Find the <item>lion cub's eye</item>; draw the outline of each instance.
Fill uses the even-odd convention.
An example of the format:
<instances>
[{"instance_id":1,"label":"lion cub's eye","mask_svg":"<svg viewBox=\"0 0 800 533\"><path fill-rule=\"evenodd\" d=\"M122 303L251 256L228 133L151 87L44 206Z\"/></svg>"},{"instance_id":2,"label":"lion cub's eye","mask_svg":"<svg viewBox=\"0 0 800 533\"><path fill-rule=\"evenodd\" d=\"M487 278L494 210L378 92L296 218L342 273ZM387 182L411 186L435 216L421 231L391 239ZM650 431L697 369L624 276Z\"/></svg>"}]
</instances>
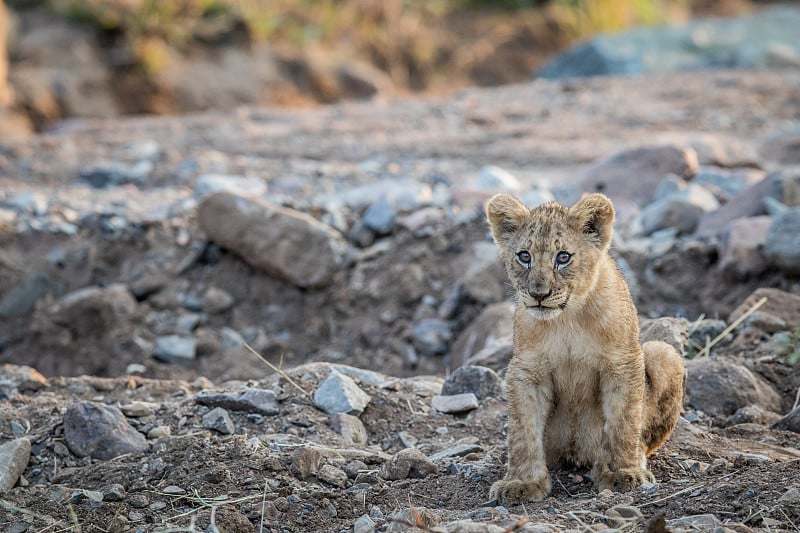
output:
<instances>
[{"instance_id":1,"label":"lion cub's eye","mask_svg":"<svg viewBox=\"0 0 800 533\"><path fill-rule=\"evenodd\" d=\"M566 264L570 262L572 256L568 252L562 251L556 255L556 264L560 266L566 265Z\"/></svg>"},{"instance_id":2,"label":"lion cub's eye","mask_svg":"<svg viewBox=\"0 0 800 533\"><path fill-rule=\"evenodd\" d=\"M525 267L529 267L531 262L532 256L528 251L523 250L523 251L518 252L517 257L518 262Z\"/></svg>"}]
</instances>

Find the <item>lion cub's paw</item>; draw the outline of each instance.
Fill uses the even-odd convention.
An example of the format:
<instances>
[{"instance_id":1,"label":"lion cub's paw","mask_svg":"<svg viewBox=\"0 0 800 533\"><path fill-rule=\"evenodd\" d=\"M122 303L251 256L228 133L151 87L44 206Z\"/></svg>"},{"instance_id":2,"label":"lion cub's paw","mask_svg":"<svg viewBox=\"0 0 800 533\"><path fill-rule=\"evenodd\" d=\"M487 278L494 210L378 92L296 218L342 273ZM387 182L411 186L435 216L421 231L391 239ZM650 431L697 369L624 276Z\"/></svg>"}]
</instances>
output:
<instances>
[{"instance_id":1,"label":"lion cub's paw","mask_svg":"<svg viewBox=\"0 0 800 533\"><path fill-rule=\"evenodd\" d=\"M506 504L521 503L533 501L541 501L550 493L551 487L551 482L548 475L536 480L504 479L493 484L490 491L490 498L497 500L501 503Z\"/></svg>"},{"instance_id":2,"label":"lion cub's paw","mask_svg":"<svg viewBox=\"0 0 800 533\"><path fill-rule=\"evenodd\" d=\"M629 468L612 472L607 470L598 476L596 484L599 491L607 489L617 492L625 492L630 491L642 485L655 482L655 478L649 470L640 468Z\"/></svg>"}]
</instances>

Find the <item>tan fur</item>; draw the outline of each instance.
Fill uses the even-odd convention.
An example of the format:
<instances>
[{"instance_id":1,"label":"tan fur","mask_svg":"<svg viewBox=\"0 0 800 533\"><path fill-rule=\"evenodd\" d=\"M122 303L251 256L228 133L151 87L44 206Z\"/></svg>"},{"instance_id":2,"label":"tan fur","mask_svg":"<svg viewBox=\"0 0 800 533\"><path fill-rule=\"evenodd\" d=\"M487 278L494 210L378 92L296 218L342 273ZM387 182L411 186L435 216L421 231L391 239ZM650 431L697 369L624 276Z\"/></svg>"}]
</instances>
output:
<instances>
[{"instance_id":1,"label":"tan fur","mask_svg":"<svg viewBox=\"0 0 800 533\"><path fill-rule=\"evenodd\" d=\"M654 480L644 460L664 443L675 426L682 406L684 367L680 356L668 343L650 342L640 345L637 314L627 286L609 252L615 212L609 199L601 194L589 194L570 208L551 202L530 210L512 196L501 194L492 198L487 205L487 218L517 298L514 320L514 353L505 377L509 402L508 425L508 470L504 479L493 484L490 496L505 503L542 500L552 488L548 467L562 462L590 466L597 489L628 490ZM569 262L558 266L557 253L570 253ZM519 252L529 252L531 260L523 265L517 259Z\"/></svg>"}]
</instances>

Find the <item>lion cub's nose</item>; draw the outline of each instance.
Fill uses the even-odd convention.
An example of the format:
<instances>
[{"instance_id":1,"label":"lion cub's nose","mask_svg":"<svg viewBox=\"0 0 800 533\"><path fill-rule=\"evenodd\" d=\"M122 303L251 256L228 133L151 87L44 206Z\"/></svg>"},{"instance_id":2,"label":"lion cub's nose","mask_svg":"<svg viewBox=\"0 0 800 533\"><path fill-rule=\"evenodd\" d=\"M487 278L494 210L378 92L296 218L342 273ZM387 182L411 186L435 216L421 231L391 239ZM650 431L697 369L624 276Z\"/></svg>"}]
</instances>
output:
<instances>
[{"instance_id":1,"label":"lion cub's nose","mask_svg":"<svg viewBox=\"0 0 800 533\"><path fill-rule=\"evenodd\" d=\"M529 289L528 292L531 297L540 302L549 297L552 293L552 288L545 293L540 290L533 289Z\"/></svg>"}]
</instances>

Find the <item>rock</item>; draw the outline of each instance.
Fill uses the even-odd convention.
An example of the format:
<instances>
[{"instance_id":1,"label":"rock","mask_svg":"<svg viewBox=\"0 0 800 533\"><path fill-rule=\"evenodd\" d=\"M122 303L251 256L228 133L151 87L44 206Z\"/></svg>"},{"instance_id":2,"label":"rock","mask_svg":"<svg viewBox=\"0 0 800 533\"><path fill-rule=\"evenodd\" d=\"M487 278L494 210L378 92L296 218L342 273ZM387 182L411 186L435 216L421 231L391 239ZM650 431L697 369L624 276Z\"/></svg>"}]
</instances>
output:
<instances>
[{"instance_id":1,"label":"rock","mask_svg":"<svg viewBox=\"0 0 800 533\"><path fill-rule=\"evenodd\" d=\"M667 343L674 347L679 353L683 353L689 337L688 331L689 327L689 322L684 319L669 317L663 317L658 319L646 320L642 320L640 327L640 334L639 338L641 343L652 341L662 341Z\"/></svg>"},{"instance_id":2,"label":"rock","mask_svg":"<svg viewBox=\"0 0 800 533\"><path fill-rule=\"evenodd\" d=\"M387 199L386 195L381 195L378 199L369 206L364 213L361 220L364 226L379 235L387 235L391 233L394 227L397 216L397 212Z\"/></svg>"},{"instance_id":3,"label":"rock","mask_svg":"<svg viewBox=\"0 0 800 533\"><path fill-rule=\"evenodd\" d=\"M317 449L310 447L301 447L296 450L292 456L291 471L293 475L299 479L304 480L310 476L317 473L322 465L324 460L323 456Z\"/></svg>"},{"instance_id":4,"label":"rock","mask_svg":"<svg viewBox=\"0 0 800 533\"><path fill-rule=\"evenodd\" d=\"M367 430L359 418L345 413L335 413L330 416L331 428L339 434L346 445L354 445L361 446L366 445L368 438Z\"/></svg>"},{"instance_id":5,"label":"rock","mask_svg":"<svg viewBox=\"0 0 800 533\"><path fill-rule=\"evenodd\" d=\"M486 307L481 313L455 340L450 351L450 357L454 366L461 366L465 361L485 348L500 343L501 339L510 339L512 332L512 321L514 305L508 302L500 302ZM495 370L499 368L486 364Z\"/></svg>"},{"instance_id":6,"label":"rock","mask_svg":"<svg viewBox=\"0 0 800 533\"><path fill-rule=\"evenodd\" d=\"M479 403L477 397L472 393L463 393L465 394L445 395L438 395L433 397L431 404L432 408L441 412L455 414L469 411L479 408Z\"/></svg>"},{"instance_id":7,"label":"rock","mask_svg":"<svg viewBox=\"0 0 800 533\"><path fill-rule=\"evenodd\" d=\"M216 193L202 202L198 209L198 218L201 227L213 241L234 252L255 268L261 269L268 274L287 281L301 288L321 287L329 283L333 275L344 267L349 255L349 245L336 231L303 213L254 199L247 199L227 193Z\"/></svg>"},{"instance_id":8,"label":"rock","mask_svg":"<svg viewBox=\"0 0 800 533\"><path fill-rule=\"evenodd\" d=\"M67 446L72 453L79 457L90 456L95 459L108 460L124 454L145 452L148 447L146 438L129 424L120 410L114 407L87 401L80 401L69 406L64 415L64 436Z\"/></svg>"},{"instance_id":9,"label":"rock","mask_svg":"<svg viewBox=\"0 0 800 533\"><path fill-rule=\"evenodd\" d=\"M800 504L800 489L793 487L789 487L786 491L778 500L779 503L794 505Z\"/></svg>"},{"instance_id":10,"label":"rock","mask_svg":"<svg viewBox=\"0 0 800 533\"><path fill-rule=\"evenodd\" d=\"M110 485L102 490L103 501L110 502L120 502L125 500L127 492L124 486L118 483L115 483Z\"/></svg>"},{"instance_id":11,"label":"rock","mask_svg":"<svg viewBox=\"0 0 800 533\"><path fill-rule=\"evenodd\" d=\"M317 476L319 479L334 486L341 488L346 488L348 483L348 475L341 469L329 464L324 464L319 469Z\"/></svg>"},{"instance_id":12,"label":"rock","mask_svg":"<svg viewBox=\"0 0 800 533\"><path fill-rule=\"evenodd\" d=\"M478 453L483 451L483 448L477 444L461 444L442 450L430 456L430 461L437 462L446 459L465 456L471 453Z\"/></svg>"},{"instance_id":13,"label":"rock","mask_svg":"<svg viewBox=\"0 0 800 533\"><path fill-rule=\"evenodd\" d=\"M46 389L50 387L50 383L43 375L33 368L26 366L20 366L8 364L2 364L0 367L0 392L4 393L9 397L19 394L34 393Z\"/></svg>"},{"instance_id":14,"label":"rock","mask_svg":"<svg viewBox=\"0 0 800 533\"><path fill-rule=\"evenodd\" d=\"M782 201L784 190L784 181L791 175L784 171L778 171L770 174L762 180L736 194L724 205L715 211L704 214L699 223L695 233L698 237L715 237L725 232L733 221L740 218L757 216L765 214L764 199L768 197Z\"/></svg>"},{"instance_id":15,"label":"rock","mask_svg":"<svg viewBox=\"0 0 800 533\"><path fill-rule=\"evenodd\" d=\"M512 192L522 190L522 185L516 177L506 170L500 167L492 165L488 165L481 168L478 173L472 181L472 186L477 189L486 191L490 193L503 192Z\"/></svg>"},{"instance_id":16,"label":"rock","mask_svg":"<svg viewBox=\"0 0 800 533\"><path fill-rule=\"evenodd\" d=\"M513 344L511 336L502 338L487 346L477 353L468 358L463 365L472 366L485 366L497 372L505 371L513 355Z\"/></svg>"},{"instance_id":17,"label":"rock","mask_svg":"<svg viewBox=\"0 0 800 533\"><path fill-rule=\"evenodd\" d=\"M772 218L768 216L744 217L743 218L732 221L723 235L720 246L719 268L728 277L735 280L741 280L760 275L768 269L769 265L764 255L763 250L768 231L772 222Z\"/></svg>"},{"instance_id":18,"label":"rock","mask_svg":"<svg viewBox=\"0 0 800 533\"><path fill-rule=\"evenodd\" d=\"M447 533L504 533L508 531L507 529L497 525L471 521L473 520L456 520L458 521L449 522L444 526ZM527 531L526 527L523 531Z\"/></svg>"},{"instance_id":19,"label":"rock","mask_svg":"<svg viewBox=\"0 0 800 533\"><path fill-rule=\"evenodd\" d=\"M385 463L381 469L380 477L388 481L398 480L410 478L424 478L434 474L438 471L437 466L417 448L406 448L393 455L390 460Z\"/></svg>"},{"instance_id":20,"label":"rock","mask_svg":"<svg viewBox=\"0 0 800 533\"><path fill-rule=\"evenodd\" d=\"M700 321L693 323L690 329L689 339L694 348L701 349L705 347L707 343L709 343L723 332L728 325L722 320L710 319L704 319Z\"/></svg>"},{"instance_id":21,"label":"rock","mask_svg":"<svg viewBox=\"0 0 800 533\"><path fill-rule=\"evenodd\" d=\"M701 162L701 166L691 182L703 186L714 193L717 199L722 202L726 203L737 194L748 187L753 185L764 179L765 173L760 170L749 168L725 169L725 168L702 166ZM742 166L752 166L752 162L751 164Z\"/></svg>"},{"instance_id":22,"label":"rock","mask_svg":"<svg viewBox=\"0 0 800 533\"><path fill-rule=\"evenodd\" d=\"M742 328L754 328L770 334L780 332L786 331L789 329L787 323L781 318L770 313L758 310L759 311L752 312L737 329Z\"/></svg>"},{"instance_id":23,"label":"rock","mask_svg":"<svg viewBox=\"0 0 800 533\"><path fill-rule=\"evenodd\" d=\"M687 404L713 417L728 417L742 407L756 405L764 410L776 412L780 410L780 396L768 382L742 365L730 360L724 360L708 357L703 357L686 361L687 376L686 383Z\"/></svg>"},{"instance_id":24,"label":"rock","mask_svg":"<svg viewBox=\"0 0 800 533\"><path fill-rule=\"evenodd\" d=\"M206 174L198 176L194 191L194 195L197 200L202 200L218 192L224 192L243 197L260 197L267 193L267 185L262 178L235 175L215 174Z\"/></svg>"},{"instance_id":25,"label":"rock","mask_svg":"<svg viewBox=\"0 0 800 533\"><path fill-rule=\"evenodd\" d=\"M398 226L410 232L416 236L421 236L425 230L437 225L446 219L446 214L440 207L426 207L417 210L405 216L398 218L397 223Z\"/></svg>"},{"instance_id":26,"label":"rock","mask_svg":"<svg viewBox=\"0 0 800 533\"><path fill-rule=\"evenodd\" d=\"M757 311L771 315L780 319L788 326L789 330L793 331L800 327L800 296L782 290L771 288L759 288L744 300L731 314L728 319L729 323L733 322L764 297L768 299Z\"/></svg>"},{"instance_id":27,"label":"rock","mask_svg":"<svg viewBox=\"0 0 800 533\"><path fill-rule=\"evenodd\" d=\"M740 424L745 424L752 423L764 425L769 425L774 423L780 419L780 415L763 409L756 405L749 405L738 409L733 415L726 419L724 426L728 427Z\"/></svg>"},{"instance_id":28,"label":"rock","mask_svg":"<svg viewBox=\"0 0 800 533\"><path fill-rule=\"evenodd\" d=\"M376 198L382 197L399 212L412 212L430 202L432 197L432 190L430 185L411 179L381 179L343 191L335 196L325 199L321 204L343 205L355 211L362 211L374 202Z\"/></svg>"},{"instance_id":29,"label":"rock","mask_svg":"<svg viewBox=\"0 0 800 533\"><path fill-rule=\"evenodd\" d=\"M52 310L53 320L60 325L66 327L75 335L79 337L92 335L101 336L106 334L126 323L137 309L137 302L124 285L120 284L113 284L107 287L88 287L69 293L58 301Z\"/></svg>"},{"instance_id":30,"label":"rock","mask_svg":"<svg viewBox=\"0 0 800 533\"><path fill-rule=\"evenodd\" d=\"M153 440L171 436L171 428L168 426L161 425L151 428L147 433L147 440Z\"/></svg>"},{"instance_id":31,"label":"rock","mask_svg":"<svg viewBox=\"0 0 800 533\"><path fill-rule=\"evenodd\" d=\"M677 71L704 71L710 68L796 68L800 61L800 49L793 30L800 25L800 11L791 7L777 6L737 17L697 19L682 25L666 25L655 28L638 28L612 34L599 35L549 60L538 72L536 76L552 79L608 75L625 75Z\"/></svg>"},{"instance_id":32,"label":"rock","mask_svg":"<svg viewBox=\"0 0 800 533\"><path fill-rule=\"evenodd\" d=\"M438 355L446 353L453 335L450 326L446 321L437 318L421 319L414 324L412 331L412 340L415 348L421 353L431 355Z\"/></svg>"},{"instance_id":33,"label":"rock","mask_svg":"<svg viewBox=\"0 0 800 533\"><path fill-rule=\"evenodd\" d=\"M387 531L392 532L398 532L413 531L413 527L410 531L406 523L414 524L419 531L436 531L436 527L441 521L439 514L423 507L404 508L392 514L389 519L391 524Z\"/></svg>"},{"instance_id":34,"label":"rock","mask_svg":"<svg viewBox=\"0 0 800 533\"><path fill-rule=\"evenodd\" d=\"M155 358L170 363L174 363L186 365L192 362L196 358L197 342L195 337L175 335L159 336L155 340L153 355Z\"/></svg>"},{"instance_id":35,"label":"rock","mask_svg":"<svg viewBox=\"0 0 800 533\"><path fill-rule=\"evenodd\" d=\"M153 170L154 166L152 162L146 160L142 160L132 165L126 165L118 164L88 168L80 171L80 179L93 187L102 189L106 188L115 187L126 184L133 184L138 186L142 186L146 184Z\"/></svg>"},{"instance_id":36,"label":"rock","mask_svg":"<svg viewBox=\"0 0 800 533\"><path fill-rule=\"evenodd\" d=\"M479 303L488 304L504 300L507 290L506 273L498 255L497 247L491 242L480 241L473 244L469 250L458 259L460 264L465 264L465 274L461 280L466 294Z\"/></svg>"},{"instance_id":37,"label":"rock","mask_svg":"<svg viewBox=\"0 0 800 533\"><path fill-rule=\"evenodd\" d=\"M365 514L356 519L354 523L353 528L353 533L374 533L376 524L369 515Z\"/></svg>"},{"instance_id":38,"label":"rock","mask_svg":"<svg viewBox=\"0 0 800 533\"><path fill-rule=\"evenodd\" d=\"M655 192L662 179L671 174L683 178L691 178L698 169L697 155L692 148L675 145L662 145L660 146L644 146L619 152L594 164L586 170L581 180L581 187L588 192L601 192L609 196L615 202L632 202L642 205L651 204Z\"/></svg>"},{"instance_id":39,"label":"rock","mask_svg":"<svg viewBox=\"0 0 800 533\"><path fill-rule=\"evenodd\" d=\"M227 411L219 406L206 413L202 418L202 424L204 428L213 430L225 435L233 434L235 431L235 426Z\"/></svg>"},{"instance_id":40,"label":"rock","mask_svg":"<svg viewBox=\"0 0 800 533\"><path fill-rule=\"evenodd\" d=\"M14 487L27 466L31 455L31 442L26 438L20 438L3 443L0 447L0 493L9 491Z\"/></svg>"},{"instance_id":41,"label":"rock","mask_svg":"<svg viewBox=\"0 0 800 533\"><path fill-rule=\"evenodd\" d=\"M197 404L213 407L219 407L233 411L241 411L266 415L275 415L280 413L278 398L272 390L257 388L250 388L241 392L225 392L217 393L206 391L202 391L194 395L193 399Z\"/></svg>"},{"instance_id":42,"label":"rock","mask_svg":"<svg viewBox=\"0 0 800 533\"><path fill-rule=\"evenodd\" d=\"M126 417L137 418L149 416L152 416L159 407L161 405L157 403L138 401L134 401L128 404L122 405L119 408Z\"/></svg>"},{"instance_id":43,"label":"rock","mask_svg":"<svg viewBox=\"0 0 800 533\"><path fill-rule=\"evenodd\" d=\"M331 415L335 413L360 414L372 398L362 390L358 386L351 378L342 374L336 370L332 370L329 375L319 386L315 392L313 400L314 406Z\"/></svg>"},{"instance_id":44,"label":"rock","mask_svg":"<svg viewBox=\"0 0 800 533\"><path fill-rule=\"evenodd\" d=\"M677 519L667 520L668 527L673 528L684 528L689 530L706 531L713 531L722 526L722 522L713 514L697 514L699 515L685 516Z\"/></svg>"},{"instance_id":45,"label":"rock","mask_svg":"<svg viewBox=\"0 0 800 533\"><path fill-rule=\"evenodd\" d=\"M214 314L220 313L230 308L235 302L234 297L224 290L215 287L211 287L206 290L201 299L201 305L202 309L205 313Z\"/></svg>"},{"instance_id":46,"label":"rock","mask_svg":"<svg viewBox=\"0 0 800 533\"><path fill-rule=\"evenodd\" d=\"M770 225L763 243L763 253L768 262L787 274L792 275L800 275L800 233L798 229L800 225L800 207L794 207L774 217Z\"/></svg>"},{"instance_id":47,"label":"rock","mask_svg":"<svg viewBox=\"0 0 800 533\"><path fill-rule=\"evenodd\" d=\"M688 234L694 232L703 213L713 211L719 207L719 203L711 192L699 185L690 184L683 188L678 190L650 204L641 211L639 218L643 234L650 235L656 231L668 228L675 228L678 234Z\"/></svg>"},{"instance_id":48,"label":"rock","mask_svg":"<svg viewBox=\"0 0 800 533\"><path fill-rule=\"evenodd\" d=\"M792 132L778 134L770 137L762 144L760 151L762 157L767 160L782 165L800 165L800 133Z\"/></svg>"},{"instance_id":49,"label":"rock","mask_svg":"<svg viewBox=\"0 0 800 533\"><path fill-rule=\"evenodd\" d=\"M771 426L773 429L777 429L795 432L796 433L800 433L800 407L796 407L785 416L776 422Z\"/></svg>"},{"instance_id":50,"label":"rock","mask_svg":"<svg viewBox=\"0 0 800 533\"><path fill-rule=\"evenodd\" d=\"M441 393L443 395L453 395L465 393L473 393L480 402L491 397L499 397L502 393L502 383L498 375L491 369L486 367L469 365L458 368L444 381Z\"/></svg>"}]
</instances>

